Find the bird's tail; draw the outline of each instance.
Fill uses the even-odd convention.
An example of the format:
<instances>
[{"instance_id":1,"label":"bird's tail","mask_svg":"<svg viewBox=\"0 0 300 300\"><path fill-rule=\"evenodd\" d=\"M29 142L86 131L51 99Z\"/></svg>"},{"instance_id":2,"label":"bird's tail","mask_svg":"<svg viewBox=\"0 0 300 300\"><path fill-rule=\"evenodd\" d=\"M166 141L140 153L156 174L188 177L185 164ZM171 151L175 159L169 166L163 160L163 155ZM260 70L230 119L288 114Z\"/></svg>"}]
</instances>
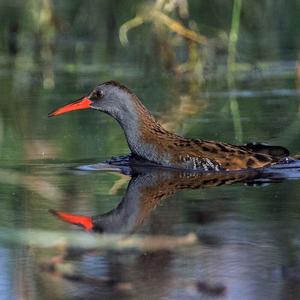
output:
<instances>
[{"instance_id":1,"label":"bird's tail","mask_svg":"<svg viewBox=\"0 0 300 300\"><path fill-rule=\"evenodd\" d=\"M266 154L274 158L279 160L283 158L287 157L290 155L289 150L284 147L280 146L275 146L262 143L250 143L243 145L243 146L252 151L257 153Z\"/></svg>"}]
</instances>

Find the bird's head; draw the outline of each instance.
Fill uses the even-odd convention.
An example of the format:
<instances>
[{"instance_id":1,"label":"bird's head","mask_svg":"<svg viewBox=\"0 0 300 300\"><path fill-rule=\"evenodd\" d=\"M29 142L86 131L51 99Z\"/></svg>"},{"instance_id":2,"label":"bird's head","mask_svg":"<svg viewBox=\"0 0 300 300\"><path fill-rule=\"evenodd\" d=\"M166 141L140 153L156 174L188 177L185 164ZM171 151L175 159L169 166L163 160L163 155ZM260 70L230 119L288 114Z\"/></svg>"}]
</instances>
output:
<instances>
[{"instance_id":1,"label":"bird's head","mask_svg":"<svg viewBox=\"0 0 300 300\"><path fill-rule=\"evenodd\" d=\"M56 116L72 111L85 109L89 109L89 108L102 111L107 113L111 115L116 118L120 118L127 111L131 109L131 105L133 101L136 97L128 88L114 81L110 81L101 84L98 86L87 96L82 97L74 102L70 103L58 108L52 112L47 116L51 117Z\"/></svg>"}]
</instances>

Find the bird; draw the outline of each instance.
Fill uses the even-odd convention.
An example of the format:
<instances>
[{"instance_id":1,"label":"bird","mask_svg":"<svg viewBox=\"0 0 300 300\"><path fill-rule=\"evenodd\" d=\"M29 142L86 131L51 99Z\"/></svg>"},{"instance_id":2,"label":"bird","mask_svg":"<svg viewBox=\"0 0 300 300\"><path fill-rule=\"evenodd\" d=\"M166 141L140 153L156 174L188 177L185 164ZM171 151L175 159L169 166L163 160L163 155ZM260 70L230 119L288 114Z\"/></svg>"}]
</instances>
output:
<instances>
[{"instance_id":1,"label":"bird","mask_svg":"<svg viewBox=\"0 0 300 300\"><path fill-rule=\"evenodd\" d=\"M91 109L98 110L107 114L114 118L119 124L123 130L132 156L138 160L151 162L161 167L199 171L235 171L264 168L289 160L289 151L284 147L280 146L276 146L260 143L251 143L240 145L202 139L187 138L171 132L167 130L160 124L155 119L148 109L145 107L137 95L127 87L116 81L107 81L94 88L91 93L73 102L58 108L48 115L50 117L57 116L72 111L86 109Z\"/></svg>"}]
</instances>

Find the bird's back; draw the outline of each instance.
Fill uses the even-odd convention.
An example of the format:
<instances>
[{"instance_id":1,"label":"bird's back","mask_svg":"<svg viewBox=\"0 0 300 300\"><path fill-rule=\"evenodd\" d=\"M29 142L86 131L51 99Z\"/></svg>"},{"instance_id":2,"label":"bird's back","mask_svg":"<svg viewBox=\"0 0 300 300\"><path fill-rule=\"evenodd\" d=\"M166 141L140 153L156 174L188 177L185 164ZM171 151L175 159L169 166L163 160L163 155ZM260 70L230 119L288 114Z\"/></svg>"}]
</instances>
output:
<instances>
[{"instance_id":1,"label":"bird's back","mask_svg":"<svg viewBox=\"0 0 300 300\"><path fill-rule=\"evenodd\" d=\"M273 146L262 144L257 144L235 145L219 142L196 139L183 139L183 140L175 142L174 149L177 153L175 156L178 164L183 163L187 163L194 169L202 168L205 170L238 170L242 169L267 167L278 162L289 155L289 151L283 147L277 146Z\"/></svg>"}]
</instances>

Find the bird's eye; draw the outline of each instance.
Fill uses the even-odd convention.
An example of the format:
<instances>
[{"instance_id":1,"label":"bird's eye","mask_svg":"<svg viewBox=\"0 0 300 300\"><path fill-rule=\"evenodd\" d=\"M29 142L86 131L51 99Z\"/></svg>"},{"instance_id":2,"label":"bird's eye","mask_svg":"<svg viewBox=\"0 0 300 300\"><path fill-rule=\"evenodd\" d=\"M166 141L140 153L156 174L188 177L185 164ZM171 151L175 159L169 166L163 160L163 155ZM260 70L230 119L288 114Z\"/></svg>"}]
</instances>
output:
<instances>
[{"instance_id":1,"label":"bird's eye","mask_svg":"<svg viewBox=\"0 0 300 300\"><path fill-rule=\"evenodd\" d=\"M102 90L97 90L95 93L97 98L102 98L104 94Z\"/></svg>"},{"instance_id":2,"label":"bird's eye","mask_svg":"<svg viewBox=\"0 0 300 300\"><path fill-rule=\"evenodd\" d=\"M103 91L99 89L100 90L94 90L91 95L91 97L90 95L91 100L97 100L101 99L104 95L104 92Z\"/></svg>"}]
</instances>

